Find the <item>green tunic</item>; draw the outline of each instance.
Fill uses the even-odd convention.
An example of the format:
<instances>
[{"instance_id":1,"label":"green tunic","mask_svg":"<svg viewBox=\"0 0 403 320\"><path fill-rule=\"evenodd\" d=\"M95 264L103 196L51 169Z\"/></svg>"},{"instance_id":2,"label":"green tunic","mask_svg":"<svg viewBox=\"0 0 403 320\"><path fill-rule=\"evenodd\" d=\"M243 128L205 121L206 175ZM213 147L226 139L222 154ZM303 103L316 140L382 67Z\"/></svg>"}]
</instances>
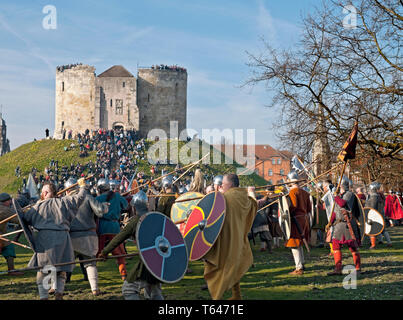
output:
<instances>
[{"instance_id":1,"label":"green tunic","mask_svg":"<svg viewBox=\"0 0 403 320\"><path fill-rule=\"evenodd\" d=\"M106 255L113 251L113 249L117 247L127 239L135 235L137 225L140 218L139 216L135 216L135 217L131 219L127 225L122 229L120 233L115 236L101 252ZM161 282L153 276L147 269L141 259L142 258L138 258L139 260L135 266L128 273L127 278L127 282L132 283L138 280L144 280L151 284L155 284Z\"/></svg>"}]
</instances>

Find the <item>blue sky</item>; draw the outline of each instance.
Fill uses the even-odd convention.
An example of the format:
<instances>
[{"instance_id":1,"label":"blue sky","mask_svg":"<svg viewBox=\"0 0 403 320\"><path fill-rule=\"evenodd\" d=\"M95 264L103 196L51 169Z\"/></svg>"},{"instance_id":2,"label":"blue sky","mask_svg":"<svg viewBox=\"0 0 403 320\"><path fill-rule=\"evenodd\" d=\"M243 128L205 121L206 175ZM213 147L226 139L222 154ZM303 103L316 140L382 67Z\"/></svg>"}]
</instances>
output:
<instances>
[{"instance_id":1,"label":"blue sky","mask_svg":"<svg viewBox=\"0 0 403 320\"><path fill-rule=\"evenodd\" d=\"M290 48L297 42L300 29L301 14L312 12L314 6L321 3L317 0L244 0L199 1L181 0L105 1L98 0L82 1L35 1L31 0L4 1L0 3L0 98L3 116L7 123L8 135L13 149L24 143L44 137L46 127L53 133L54 125L54 104L55 68L59 65L80 62L95 66L97 75L113 65L123 65L133 74L137 74L137 66L150 66L154 64L177 64L188 69L188 127L201 133L201 129L256 129L256 143L277 146L278 142L271 130L271 124L278 118L278 111L265 108L270 99L270 93L262 86L239 88L249 76L246 50L257 54L262 50L261 36L277 47ZM57 28L53 30L43 29L42 22L46 15L42 10L47 5L54 5L57 11Z\"/></svg>"}]
</instances>

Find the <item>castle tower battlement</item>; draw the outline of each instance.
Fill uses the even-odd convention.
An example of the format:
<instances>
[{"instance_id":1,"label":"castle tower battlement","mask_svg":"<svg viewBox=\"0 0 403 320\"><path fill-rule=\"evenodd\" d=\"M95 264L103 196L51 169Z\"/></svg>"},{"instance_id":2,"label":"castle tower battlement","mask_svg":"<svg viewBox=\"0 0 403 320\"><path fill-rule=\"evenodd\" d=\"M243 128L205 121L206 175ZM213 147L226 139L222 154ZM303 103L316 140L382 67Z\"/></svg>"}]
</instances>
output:
<instances>
[{"instance_id":1,"label":"castle tower battlement","mask_svg":"<svg viewBox=\"0 0 403 320\"><path fill-rule=\"evenodd\" d=\"M79 64L57 67L56 71L55 128L54 137L60 139L63 135L63 131L72 130L73 134L81 133L88 129L93 130L102 128L107 129L117 128L132 129L139 131L141 136L146 137L149 131L156 128L164 130L169 137L170 131L170 121L177 121L179 133L186 128L187 104L187 70L180 67L171 67L165 66L139 69L136 77L120 65L113 66L96 77L95 67Z\"/></svg>"}]
</instances>

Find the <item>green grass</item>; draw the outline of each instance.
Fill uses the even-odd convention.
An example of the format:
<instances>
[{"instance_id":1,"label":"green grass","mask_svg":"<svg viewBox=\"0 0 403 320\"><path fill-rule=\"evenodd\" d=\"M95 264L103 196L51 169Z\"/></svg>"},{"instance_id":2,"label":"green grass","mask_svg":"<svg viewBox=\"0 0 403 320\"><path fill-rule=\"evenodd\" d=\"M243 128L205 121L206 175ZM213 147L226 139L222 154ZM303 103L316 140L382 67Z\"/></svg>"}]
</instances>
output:
<instances>
[{"instance_id":1,"label":"green grass","mask_svg":"<svg viewBox=\"0 0 403 320\"><path fill-rule=\"evenodd\" d=\"M47 140L43 139L22 145L11 152L0 157L0 192L7 192L13 195L16 195L18 189L22 186L22 182L24 177L28 180L29 173L33 167L37 168L38 170L37 176L44 173L45 167L48 167L51 159L58 160L60 169L63 165L69 165L72 163L87 163L89 160L96 161L96 154L94 151L90 152L88 157L84 158L79 158L79 149L77 146L77 142L72 140ZM19 165L22 172L20 178L15 177L15 168ZM75 149L64 151L64 147L68 147L73 141L76 145Z\"/></svg>"},{"instance_id":2,"label":"green grass","mask_svg":"<svg viewBox=\"0 0 403 320\"><path fill-rule=\"evenodd\" d=\"M369 241L360 249L363 273L357 278L357 288L347 290L343 288L343 281L344 275L329 277L325 275L334 268L333 259L328 257L329 250L325 248L321 249L313 248L308 256L305 250L306 270L303 276L292 276L287 273L293 270L294 264L290 250L285 248L274 249L272 254L259 251L259 242L252 246L254 257L254 264L241 280L241 292L244 299L255 300L401 300L403 284L403 227L388 228L393 242L393 248L388 248L384 245L379 245L375 251L369 250ZM74 269L72 281L66 285L65 299L72 300L110 300L123 299L121 293L122 282L115 262L111 260L98 263L99 281L102 295L94 298L90 292L89 283L83 280L79 266ZM190 262L189 267L193 270L193 274L188 274L179 282L172 284L163 284L163 293L166 300L207 300L211 299L208 291L199 289L204 284L203 273L203 264L199 262ZM0 300L21 300L38 299L37 288L35 282L35 272L30 271L19 277L0 275ZM17 247L16 268L25 268L32 254L29 250ZM352 256L347 248L343 248L343 265L353 264ZM135 264L137 257L127 260L127 269L132 268ZM136 252L136 248L132 243L128 243L127 248L129 253ZM4 258L0 266L0 271L7 270ZM223 299L230 297L230 292L225 292Z\"/></svg>"}]
</instances>

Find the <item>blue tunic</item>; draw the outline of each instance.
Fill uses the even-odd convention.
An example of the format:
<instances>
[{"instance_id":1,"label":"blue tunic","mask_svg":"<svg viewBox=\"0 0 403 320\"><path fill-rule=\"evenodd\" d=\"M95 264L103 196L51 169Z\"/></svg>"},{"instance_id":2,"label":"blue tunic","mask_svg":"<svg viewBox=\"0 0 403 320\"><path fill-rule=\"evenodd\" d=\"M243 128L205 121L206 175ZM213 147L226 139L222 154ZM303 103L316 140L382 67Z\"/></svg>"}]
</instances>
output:
<instances>
[{"instance_id":1,"label":"blue tunic","mask_svg":"<svg viewBox=\"0 0 403 320\"><path fill-rule=\"evenodd\" d=\"M108 234L118 234L120 231L120 226L119 221L122 210L127 209L128 203L125 198L120 195L119 193L115 193L112 198L109 202L110 203L109 210L107 214L103 215L103 217L99 219L99 227L98 229L99 235ZM106 202L106 200L108 193L105 193L95 198L101 202Z\"/></svg>"}]
</instances>

